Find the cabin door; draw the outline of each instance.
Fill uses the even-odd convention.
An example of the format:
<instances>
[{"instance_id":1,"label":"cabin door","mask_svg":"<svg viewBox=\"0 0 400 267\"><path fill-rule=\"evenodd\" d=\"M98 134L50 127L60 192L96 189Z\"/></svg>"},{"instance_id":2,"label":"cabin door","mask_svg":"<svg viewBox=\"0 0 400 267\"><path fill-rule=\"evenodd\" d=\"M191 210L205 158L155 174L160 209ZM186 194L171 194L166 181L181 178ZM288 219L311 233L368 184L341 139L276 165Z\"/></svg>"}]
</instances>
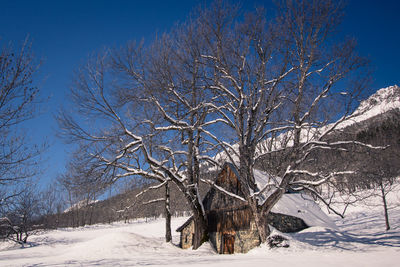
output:
<instances>
[{"instance_id":1,"label":"cabin door","mask_svg":"<svg viewBox=\"0 0 400 267\"><path fill-rule=\"evenodd\" d=\"M231 234L223 234L223 254L233 254L234 252L234 248L235 236Z\"/></svg>"}]
</instances>

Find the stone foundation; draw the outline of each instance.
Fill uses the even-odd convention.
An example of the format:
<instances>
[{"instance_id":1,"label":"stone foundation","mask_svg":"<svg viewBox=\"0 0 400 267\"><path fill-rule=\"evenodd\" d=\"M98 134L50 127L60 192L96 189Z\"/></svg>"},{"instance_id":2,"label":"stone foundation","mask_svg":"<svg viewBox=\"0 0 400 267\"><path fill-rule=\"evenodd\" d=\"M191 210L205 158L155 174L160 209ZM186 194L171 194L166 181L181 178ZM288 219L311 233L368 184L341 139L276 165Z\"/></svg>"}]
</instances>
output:
<instances>
[{"instance_id":1,"label":"stone foundation","mask_svg":"<svg viewBox=\"0 0 400 267\"><path fill-rule=\"evenodd\" d=\"M240 230L235 232L229 233L235 237L234 246L234 253L246 253L253 248L259 245L260 243L257 230L254 222L251 222L249 229L245 230ZM212 244L214 248L219 254L223 254L223 246L224 248L223 239L223 233L217 232L210 232L209 235L209 240L211 244Z\"/></svg>"},{"instance_id":2,"label":"stone foundation","mask_svg":"<svg viewBox=\"0 0 400 267\"><path fill-rule=\"evenodd\" d=\"M290 232L297 232L302 230L308 227L302 219L293 216L281 214L279 213L273 213L271 212L268 216L268 220L269 224L281 232L287 233Z\"/></svg>"}]
</instances>

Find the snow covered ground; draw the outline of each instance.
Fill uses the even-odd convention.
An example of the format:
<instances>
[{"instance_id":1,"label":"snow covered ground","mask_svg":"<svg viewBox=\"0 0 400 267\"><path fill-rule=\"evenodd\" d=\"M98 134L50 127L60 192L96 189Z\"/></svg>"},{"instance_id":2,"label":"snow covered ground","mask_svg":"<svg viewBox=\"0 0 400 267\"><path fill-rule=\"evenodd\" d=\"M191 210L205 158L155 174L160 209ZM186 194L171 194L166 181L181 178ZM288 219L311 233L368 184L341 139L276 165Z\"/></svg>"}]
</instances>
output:
<instances>
[{"instance_id":1,"label":"snow covered ground","mask_svg":"<svg viewBox=\"0 0 400 267\"><path fill-rule=\"evenodd\" d=\"M7 242L0 242L0 266L166 266L227 266L231 267L240 266L336 266L399 266L400 256L400 205L396 204L390 211L391 230L386 232L381 206L366 204L348 209L345 219L333 217L337 226L336 230L330 228L312 227L295 234L285 235L290 241L290 248L269 249L266 245L254 249L247 254L223 255L216 254L207 242L198 250L183 250L177 247L179 236L176 232L173 238L173 244L167 244L163 242L164 230L164 221L160 219L147 222L140 220L128 224L116 223L109 225L97 225L74 229L70 228L41 232L29 237L29 244L22 248L18 245ZM187 218L174 218L173 223L173 230L181 225ZM399 192L395 191L390 198L391 202L399 201ZM372 202L379 204L379 198Z\"/></svg>"}]
</instances>

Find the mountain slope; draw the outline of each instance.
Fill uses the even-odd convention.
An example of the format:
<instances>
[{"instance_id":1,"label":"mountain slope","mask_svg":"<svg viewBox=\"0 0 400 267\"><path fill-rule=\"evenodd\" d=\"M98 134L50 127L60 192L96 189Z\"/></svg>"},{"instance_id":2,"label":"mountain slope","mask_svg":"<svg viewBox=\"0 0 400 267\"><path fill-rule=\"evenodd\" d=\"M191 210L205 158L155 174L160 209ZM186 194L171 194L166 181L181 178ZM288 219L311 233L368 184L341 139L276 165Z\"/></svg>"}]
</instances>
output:
<instances>
[{"instance_id":1,"label":"mountain slope","mask_svg":"<svg viewBox=\"0 0 400 267\"><path fill-rule=\"evenodd\" d=\"M361 102L359 106L353 113L355 117L348 121L340 124L340 128L344 128L353 124L361 122L393 110L400 110L400 87L396 85L380 89L375 93L365 100Z\"/></svg>"}]
</instances>

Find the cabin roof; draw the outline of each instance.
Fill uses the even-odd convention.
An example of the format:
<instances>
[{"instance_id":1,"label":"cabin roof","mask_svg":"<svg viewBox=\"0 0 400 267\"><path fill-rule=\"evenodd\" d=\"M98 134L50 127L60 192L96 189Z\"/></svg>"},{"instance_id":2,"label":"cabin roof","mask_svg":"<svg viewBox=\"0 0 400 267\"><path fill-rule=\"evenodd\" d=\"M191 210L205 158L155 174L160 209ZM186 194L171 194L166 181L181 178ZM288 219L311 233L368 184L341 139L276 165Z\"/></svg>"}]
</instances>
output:
<instances>
[{"instance_id":1,"label":"cabin roof","mask_svg":"<svg viewBox=\"0 0 400 267\"><path fill-rule=\"evenodd\" d=\"M184 228L185 228L190 224L193 219L193 216L191 216L186 222L176 229L176 232L182 232Z\"/></svg>"},{"instance_id":2,"label":"cabin roof","mask_svg":"<svg viewBox=\"0 0 400 267\"><path fill-rule=\"evenodd\" d=\"M238 179L240 179L240 176L238 171L234 164L233 164L230 162L225 162L225 163L222 169L225 169L225 166L227 166L234 172Z\"/></svg>"}]
</instances>

